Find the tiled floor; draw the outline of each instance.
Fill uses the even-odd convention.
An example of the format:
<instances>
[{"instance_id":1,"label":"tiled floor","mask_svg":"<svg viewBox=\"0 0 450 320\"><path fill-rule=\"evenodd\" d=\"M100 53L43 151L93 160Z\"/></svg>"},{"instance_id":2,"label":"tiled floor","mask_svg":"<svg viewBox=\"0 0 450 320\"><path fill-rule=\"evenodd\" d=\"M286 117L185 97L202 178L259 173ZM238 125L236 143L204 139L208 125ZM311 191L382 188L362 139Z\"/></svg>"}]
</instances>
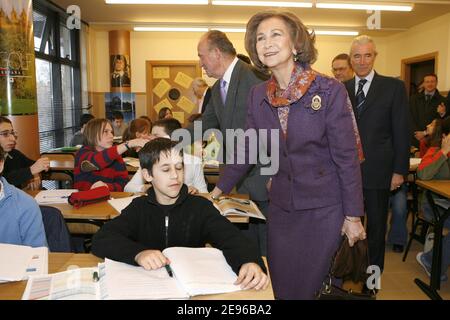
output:
<instances>
[{"instance_id":1,"label":"tiled floor","mask_svg":"<svg viewBox=\"0 0 450 320\"><path fill-rule=\"evenodd\" d=\"M416 262L416 254L422 250L424 246L414 240L405 263L402 260L403 254L393 252L389 247L386 248L385 269L381 279L381 289L377 296L377 300L429 300L428 296L425 295L414 282L415 277L429 284L429 278L421 266ZM440 283L442 284L439 293L444 300L450 300L450 281ZM450 276L450 268L446 273Z\"/></svg>"}]
</instances>

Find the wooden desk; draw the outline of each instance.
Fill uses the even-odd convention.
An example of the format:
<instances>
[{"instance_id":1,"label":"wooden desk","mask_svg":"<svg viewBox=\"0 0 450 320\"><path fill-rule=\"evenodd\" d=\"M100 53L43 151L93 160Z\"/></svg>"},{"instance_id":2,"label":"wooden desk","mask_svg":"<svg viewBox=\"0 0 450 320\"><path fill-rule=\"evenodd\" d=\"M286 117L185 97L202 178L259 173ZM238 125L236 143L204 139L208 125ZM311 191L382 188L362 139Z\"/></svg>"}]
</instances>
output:
<instances>
[{"instance_id":1,"label":"wooden desk","mask_svg":"<svg viewBox=\"0 0 450 320\"><path fill-rule=\"evenodd\" d=\"M450 215L450 208L448 209L441 215L433 198L432 193L434 193L444 197L450 200L450 180L430 180L426 181L420 180L416 180L417 185L425 189L425 194L430 205L433 211L434 219L433 223L434 227L433 227L435 236L433 244L433 252L430 284L428 285L421 280L416 278L414 281L427 296L433 300L442 300L441 296L437 292L440 288L441 262L442 258L442 237L443 225Z\"/></svg>"},{"instance_id":2,"label":"wooden desk","mask_svg":"<svg viewBox=\"0 0 450 320\"><path fill-rule=\"evenodd\" d=\"M49 253L49 273L53 273L66 271L69 266L89 267L93 267L103 260L91 254L56 253ZM214 300L218 299L231 300L273 300L274 298L271 283L266 290L262 291L251 290L247 291L242 291L230 293L200 296L193 297L194 300ZM26 281L15 282L0 284L0 300L20 300L25 289L26 285ZM265 263L267 264L265 258L263 258Z\"/></svg>"},{"instance_id":3,"label":"wooden desk","mask_svg":"<svg viewBox=\"0 0 450 320\"><path fill-rule=\"evenodd\" d=\"M63 215L65 219L72 220L93 220L97 221L104 222L113 218L120 214L106 201L105 201L85 206L77 209L68 203L62 204L54 204L48 205L59 209ZM134 194L130 192L111 192L111 196L114 198L121 198L131 196ZM26 191L30 195L33 197L40 191ZM73 222L78 222L76 221L70 221Z\"/></svg>"},{"instance_id":4,"label":"wooden desk","mask_svg":"<svg viewBox=\"0 0 450 320\"><path fill-rule=\"evenodd\" d=\"M95 224L100 226L105 222L118 216L120 213L115 210L107 201L97 203L85 206L77 209L68 203L62 204L50 204L48 205L59 209L67 222L75 223L78 222L86 222ZM250 218L236 215L230 215L226 217L233 223L248 223ZM131 196L135 193L128 192L111 192L111 198L122 198ZM234 194L231 196L243 199L248 199L248 195L238 194ZM35 191L27 190L27 193L34 198L40 190Z\"/></svg>"}]
</instances>

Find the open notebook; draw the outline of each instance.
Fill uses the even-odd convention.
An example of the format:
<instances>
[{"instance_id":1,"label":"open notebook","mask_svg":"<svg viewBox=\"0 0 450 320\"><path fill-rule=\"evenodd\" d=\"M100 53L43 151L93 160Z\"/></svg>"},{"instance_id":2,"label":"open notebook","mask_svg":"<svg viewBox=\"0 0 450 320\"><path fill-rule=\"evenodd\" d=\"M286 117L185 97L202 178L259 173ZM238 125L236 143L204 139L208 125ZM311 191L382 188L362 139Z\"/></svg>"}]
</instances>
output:
<instances>
[{"instance_id":1,"label":"open notebook","mask_svg":"<svg viewBox=\"0 0 450 320\"><path fill-rule=\"evenodd\" d=\"M218 200L213 202L214 205L219 211L222 215L227 216L233 215L244 216L265 220L266 220L265 216L261 212L254 202L250 200L230 197L222 197Z\"/></svg>"},{"instance_id":2,"label":"open notebook","mask_svg":"<svg viewBox=\"0 0 450 320\"><path fill-rule=\"evenodd\" d=\"M191 296L232 292L241 290L240 286L232 284L236 281L237 276L225 260L222 251L214 248L195 248L174 247L165 249L163 253L171 262L170 266L173 272L173 277L170 277L165 268L148 271L138 266L134 266L107 259L96 268L84 268L43 276L30 277L22 299L156 299L185 299Z\"/></svg>"}]
</instances>

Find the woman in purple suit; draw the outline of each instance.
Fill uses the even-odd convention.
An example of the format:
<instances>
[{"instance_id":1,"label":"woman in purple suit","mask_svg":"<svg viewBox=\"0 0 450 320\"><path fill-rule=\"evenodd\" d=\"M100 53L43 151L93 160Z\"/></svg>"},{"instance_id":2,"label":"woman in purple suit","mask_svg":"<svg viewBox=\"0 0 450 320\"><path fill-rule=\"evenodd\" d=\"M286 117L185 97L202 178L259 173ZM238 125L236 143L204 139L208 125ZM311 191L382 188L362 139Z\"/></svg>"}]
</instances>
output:
<instances>
[{"instance_id":1,"label":"woman in purple suit","mask_svg":"<svg viewBox=\"0 0 450 320\"><path fill-rule=\"evenodd\" d=\"M275 296L279 299L313 299L328 271L332 257L340 244L341 234L346 233L351 244L367 236L359 218L364 214L358 147L358 135L352 111L345 87L337 81L314 71L310 66L316 59L317 52L314 46L315 36L309 34L307 29L294 14L265 11L253 16L248 23L245 39L246 48L255 66L271 74L270 80L251 88L246 128L279 130L279 138L274 142L268 133L267 150L272 150L272 145L278 145L279 159L279 168L271 183L268 223L268 260ZM213 200L223 192L228 193L252 164L228 164L211 196ZM237 151L245 151L248 159L250 147L241 144Z\"/></svg>"}]
</instances>

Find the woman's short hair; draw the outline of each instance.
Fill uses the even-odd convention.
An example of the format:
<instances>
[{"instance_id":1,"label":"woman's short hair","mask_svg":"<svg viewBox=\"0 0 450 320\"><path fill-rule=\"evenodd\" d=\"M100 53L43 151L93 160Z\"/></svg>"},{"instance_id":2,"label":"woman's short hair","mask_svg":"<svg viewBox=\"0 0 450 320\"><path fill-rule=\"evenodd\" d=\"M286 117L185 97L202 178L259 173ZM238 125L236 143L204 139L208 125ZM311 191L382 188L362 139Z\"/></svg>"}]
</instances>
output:
<instances>
[{"instance_id":1,"label":"woman's short hair","mask_svg":"<svg viewBox=\"0 0 450 320\"><path fill-rule=\"evenodd\" d=\"M315 62L317 58L317 50L315 47L315 33L310 34L307 28L294 13L287 12L267 11L263 11L252 16L247 24L245 39L245 47L255 67L261 70L266 70L266 66L259 59L256 48L257 29L261 22L271 18L278 18L285 22L290 32L290 36L295 48L297 51L296 60L302 63L306 63L311 64Z\"/></svg>"},{"instance_id":2,"label":"woman's short hair","mask_svg":"<svg viewBox=\"0 0 450 320\"><path fill-rule=\"evenodd\" d=\"M112 125L110 121L106 119L102 118L96 118L98 119L93 119L88 122L83 132L84 138L84 142L83 144L87 146L93 147L97 146L99 140L100 142L102 135L102 134L105 128L109 123L112 129Z\"/></svg>"},{"instance_id":3,"label":"woman's short hair","mask_svg":"<svg viewBox=\"0 0 450 320\"><path fill-rule=\"evenodd\" d=\"M143 133L145 132L150 133L151 128L150 127L150 123L145 119L139 118L131 121L123 137L123 141L135 139L136 137L136 133Z\"/></svg>"}]
</instances>

